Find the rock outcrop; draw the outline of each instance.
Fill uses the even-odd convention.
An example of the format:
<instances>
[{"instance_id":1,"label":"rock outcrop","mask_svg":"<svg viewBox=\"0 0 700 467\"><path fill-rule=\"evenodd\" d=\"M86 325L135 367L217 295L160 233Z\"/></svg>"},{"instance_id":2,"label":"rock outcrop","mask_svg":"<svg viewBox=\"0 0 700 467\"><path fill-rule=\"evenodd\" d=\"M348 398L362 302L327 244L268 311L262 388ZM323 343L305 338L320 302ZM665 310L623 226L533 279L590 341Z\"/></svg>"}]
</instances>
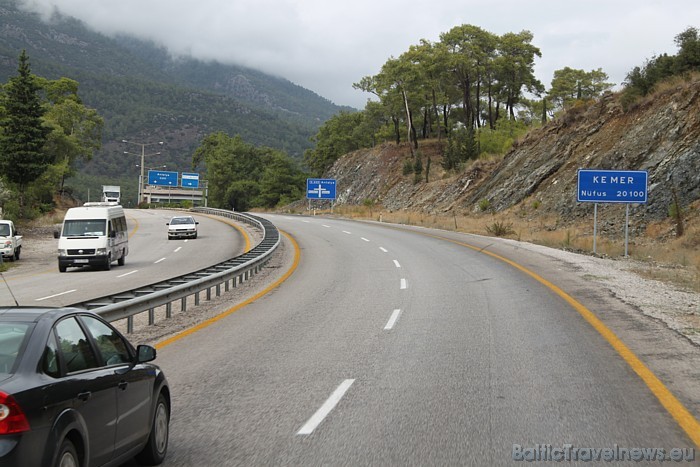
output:
<instances>
[{"instance_id":1,"label":"rock outcrop","mask_svg":"<svg viewBox=\"0 0 700 467\"><path fill-rule=\"evenodd\" d=\"M417 182L413 174L403 175L403 164L411 158L408 146L387 143L374 148L350 153L339 159L326 176L338 179L338 203L360 205L369 200L389 210L416 210L430 213L478 211L486 199L491 210L504 211L536 200L539 210L556 215L564 222L574 221L593 212L590 204L576 202L577 169L648 170L648 203L630 205L633 222L639 224L667 218L675 193L682 208L687 209L700 200L700 77L663 88L624 110L619 95L609 94L594 102L574 107L555 120L528 133L501 159L496 161L476 161L459 174L447 175L440 166L440 143L436 141L419 141L419 149L423 157L423 167L431 159L429 181L425 183L425 172Z\"/></svg>"}]
</instances>

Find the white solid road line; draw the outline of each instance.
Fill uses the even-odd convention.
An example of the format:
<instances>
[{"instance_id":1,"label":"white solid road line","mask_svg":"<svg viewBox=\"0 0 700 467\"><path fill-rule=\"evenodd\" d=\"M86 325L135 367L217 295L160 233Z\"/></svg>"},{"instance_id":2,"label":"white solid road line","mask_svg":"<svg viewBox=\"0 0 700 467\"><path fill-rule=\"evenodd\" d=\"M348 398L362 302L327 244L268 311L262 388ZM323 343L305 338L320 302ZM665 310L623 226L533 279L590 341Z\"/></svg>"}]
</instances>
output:
<instances>
[{"instance_id":1,"label":"white solid road line","mask_svg":"<svg viewBox=\"0 0 700 467\"><path fill-rule=\"evenodd\" d=\"M71 293L76 291L76 289L71 289L73 290L70 290L52 295L40 298L35 299L35 301L41 301L49 299L60 296Z\"/></svg>"},{"instance_id":2,"label":"white solid road line","mask_svg":"<svg viewBox=\"0 0 700 467\"><path fill-rule=\"evenodd\" d=\"M402 278L400 284L400 289L407 289L407 283L405 278Z\"/></svg>"},{"instance_id":3,"label":"white solid road line","mask_svg":"<svg viewBox=\"0 0 700 467\"><path fill-rule=\"evenodd\" d=\"M397 260L393 260L394 263L397 268L400 268L401 267L399 262Z\"/></svg>"},{"instance_id":4,"label":"white solid road line","mask_svg":"<svg viewBox=\"0 0 700 467\"><path fill-rule=\"evenodd\" d=\"M345 379L339 386L316 412L297 433L299 435L306 435L311 434L340 401L344 395L354 382L354 379Z\"/></svg>"},{"instance_id":5,"label":"white solid road line","mask_svg":"<svg viewBox=\"0 0 700 467\"><path fill-rule=\"evenodd\" d=\"M395 309L392 314L389 320L384 328L386 330L391 330L395 324L400 315L401 311L400 309Z\"/></svg>"},{"instance_id":6,"label":"white solid road line","mask_svg":"<svg viewBox=\"0 0 700 467\"><path fill-rule=\"evenodd\" d=\"M127 276L132 274L138 272L138 270L131 270L133 271L116 276L119 278Z\"/></svg>"}]
</instances>

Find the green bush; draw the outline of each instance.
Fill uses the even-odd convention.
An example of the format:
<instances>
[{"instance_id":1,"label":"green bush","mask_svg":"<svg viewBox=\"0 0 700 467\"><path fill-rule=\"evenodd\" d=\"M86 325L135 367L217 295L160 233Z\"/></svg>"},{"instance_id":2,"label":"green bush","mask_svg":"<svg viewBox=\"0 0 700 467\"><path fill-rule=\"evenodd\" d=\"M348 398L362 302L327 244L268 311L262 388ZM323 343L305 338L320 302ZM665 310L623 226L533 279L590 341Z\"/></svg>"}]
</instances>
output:
<instances>
[{"instance_id":1,"label":"green bush","mask_svg":"<svg viewBox=\"0 0 700 467\"><path fill-rule=\"evenodd\" d=\"M488 210L490 206L490 201L486 198L484 198L480 200L478 205L480 210L483 212L487 211Z\"/></svg>"},{"instance_id":2,"label":"green bush","mask_svg":"<svg viewBox=\"0 0 700 467\"><path fill-rule=\"evenodd\" d=\"M497 221L490 225L486 227L487 234L499 237L503 237L515 234L515 232L513 229L512 223L507 223L503 221Z\"/></svg>"}]
</instances>

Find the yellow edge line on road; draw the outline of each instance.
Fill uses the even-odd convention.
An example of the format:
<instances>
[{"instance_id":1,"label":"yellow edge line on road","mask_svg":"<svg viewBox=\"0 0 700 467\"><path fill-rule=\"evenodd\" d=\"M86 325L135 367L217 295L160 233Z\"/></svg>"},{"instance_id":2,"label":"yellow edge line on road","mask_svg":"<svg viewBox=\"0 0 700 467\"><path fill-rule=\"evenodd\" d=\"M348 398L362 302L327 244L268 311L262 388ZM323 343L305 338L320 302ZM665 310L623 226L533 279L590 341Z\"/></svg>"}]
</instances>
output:
<instances>
[{"instance_id":1,"label":"yellow edge line on road","mask_svg":"<svg viewBox=\"0 0 700 467\"><path fill-rule=\"evenodd\" d=\"M698 448L700 446L700 423L646 365L591 311L557 286L532 271L509 259L475 246L445 237L427 234L422 234L431 237L448 241L488 255L506 263L537 280L558 295L573 307L618 353L637 374L686 433Z\"/></svg>"},{"instance_id":2,"label":"yellow edge line on road","mask_svg":"<svg viewBox=\"0 0 700 467\"><path fill-rule=\"evenodd\" d=\"M245 243L244 249L244 253L250 252L251 247L251 243L250 238L247 232L243 228L236 224L220 217L199 213L198 214L227 224L235 228L243 236Z\"/></svg>"},{"instance_id":3,"label":"yellow edge line on road","mask_svg":"<svg viewBox=\"0 0 700 467\"><path fill-rule=\"evenodd\" d=\"M285 273L282 277L262 291L252 297L217 315L191 328L189 328L165 340L155 344L155 349L160 349L198 331L205 328L226 317L262 297L276 288L289 278L298 266L300 257L300 249L293 237L285 232L280 231L292 244L295 251L293 264Z\"/></svg>"}]
</instances>

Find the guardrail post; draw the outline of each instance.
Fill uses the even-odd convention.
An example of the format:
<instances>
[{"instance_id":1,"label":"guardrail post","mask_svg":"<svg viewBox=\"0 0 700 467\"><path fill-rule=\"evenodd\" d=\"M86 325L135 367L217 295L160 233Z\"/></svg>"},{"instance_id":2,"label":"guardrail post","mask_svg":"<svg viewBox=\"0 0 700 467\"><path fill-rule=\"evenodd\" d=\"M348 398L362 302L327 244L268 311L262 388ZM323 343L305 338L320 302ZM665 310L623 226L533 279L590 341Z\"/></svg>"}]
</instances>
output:
<instances>
[{"instance_id":1,"label":"guardrail post","mask_svg":"<svg viewBox=\"0 0 700 467\"><path fill-rule=\"evenodd\" d=\"M127 333L129 334L133 333L133 316L129 316L127 319Z\"/></svg>"},{"instance_id":2,"label":"guardrail post","mask_svg":"<svg viewBox=\"0 0 700 467\"><path fill-rule=\"evenodd\" d=\"M168 319L172 317L172 302L168 302L166 305L166 318Z\"/></svg>"},{"instance_id":3,"label":"guardrail post","mask_svg":"<svg viewBox=\"0 0 700 467\"><path fill-rule=\"evenodd\" d=\"M183 297L181 300L181 311L184 312L186 311L187 307L187 301L186 303L187 297Z\"/></svg>"},{"instance_id":4,"label":"guardrail post","mask_svg":"<svg viewBox=\"0 0 700 467\"><path fill-rule=\"evenodd\" d=\"M148 311L148 323L149 325L153 325L155 321L155 310L154 308L150 308Z\"/></svg>"},{"instance_id":5,"label":"guardrail post","mask_svg":"<svg viewBox=\"0 0 700 467\"><path fill-rule=\"evenodd\" d=\"M218 284L216 286L216 296L219 297L221 296L221 286L222 285Z\"/></svg>"},{"instance_id":6,"label":"guardrail post","mask_svg":"<svg viewBox=\"0 0 700 467\"><path fill-rule=\"evenodd\" d=\"M200 302L200 295L199 290L197 293L196 291L194 295L195 297L195 306L198 306Z\"/></svg>"},{"instance_id":7,"label":"guardrail post","mask_svg":"<svg viewBox=\"0 0 700 467\"><path fill-rule=\"evenodd\" d=\"M206 300L209 301L211 300L211 287L207 287L206 292Z\"/></svg>"}]
</instances>

